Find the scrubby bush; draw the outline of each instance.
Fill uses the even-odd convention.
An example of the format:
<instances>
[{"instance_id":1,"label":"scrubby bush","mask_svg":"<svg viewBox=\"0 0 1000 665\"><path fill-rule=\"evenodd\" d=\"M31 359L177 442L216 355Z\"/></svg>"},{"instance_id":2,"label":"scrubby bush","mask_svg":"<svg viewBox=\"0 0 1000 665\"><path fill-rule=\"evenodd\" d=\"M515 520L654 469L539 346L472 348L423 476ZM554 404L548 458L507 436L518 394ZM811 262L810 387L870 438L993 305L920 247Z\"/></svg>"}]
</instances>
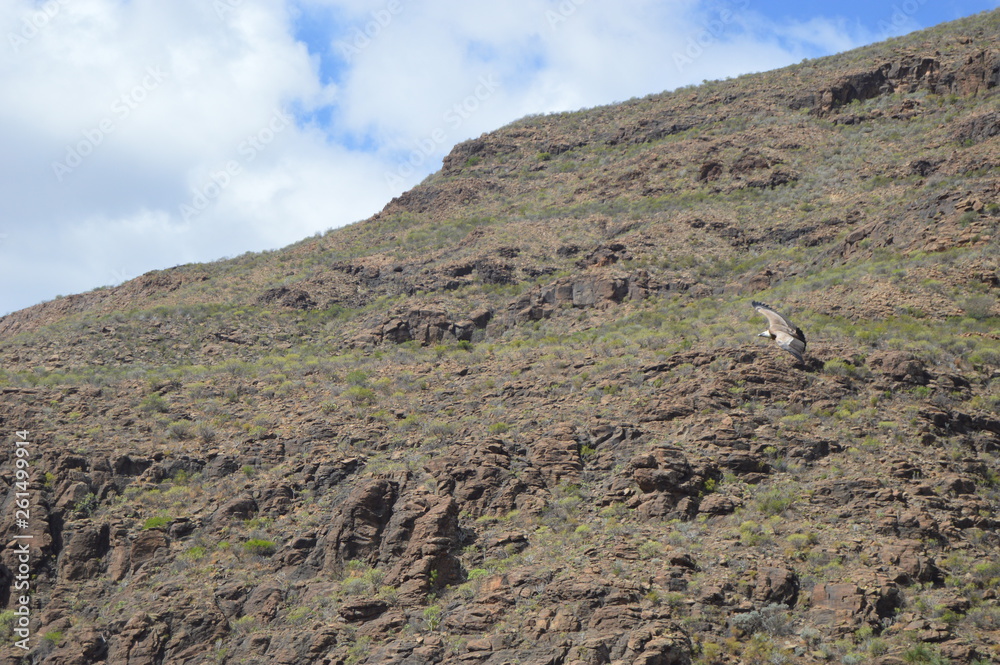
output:
<instances>
[{"instance_id":1,"label":"scrubby bush","mask_svg":"<svg viewBox=\"0 0 1000 665\"><path fill-rule=\"evenodd\" d=\"M244 545L244 550L251 555L262 556L271 556L276 550L276 545L273 541L255 538L247 541Z\"/></svg>"},{"instance_id":2,"label":"scrubby bush","mask_svg":"<svg viewBox=\"0 0 1000 665\"><path fill-rule=\"evenodd\" d=\"M770 604L758 610L733 615L730 621L732 627L738 632L744 635L753 635L759 632L763 632L772 637L790 634L791 630L790 614L786 605L780 604Z\"/></svg>"}]
</instances>

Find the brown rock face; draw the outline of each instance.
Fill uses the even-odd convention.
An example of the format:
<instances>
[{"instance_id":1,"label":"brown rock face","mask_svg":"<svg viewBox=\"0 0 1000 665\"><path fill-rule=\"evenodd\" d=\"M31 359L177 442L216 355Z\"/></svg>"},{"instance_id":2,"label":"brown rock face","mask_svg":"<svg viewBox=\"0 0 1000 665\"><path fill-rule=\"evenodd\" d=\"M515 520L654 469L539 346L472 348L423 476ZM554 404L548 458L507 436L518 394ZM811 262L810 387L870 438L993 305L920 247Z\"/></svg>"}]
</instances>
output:
<instances>
[{"instance_id":1,"label":"brown rock face","mask_svg":"<svg viewBox=\"0 0 1000 665\"><path fill-rule=\"evenodd\" d=\"M463 574L457 555L461 548L462 533L458 525L458 506L452 497L431 494L421 488L406 490L405 481L377 479L359 487L345 500L327 533L316 540L311 552L299 568L298 576L310 576L322 569L339 575L348 561L359 560L386 571L385 583L398 587L400 595L413 602L423 599L430 591L461 581ZM300 549L311 547L312 539L301 539ZM298 550L290 548L285 551L285 560ZM302 557L299 553L292 560Z\"/></svg>"},{"instance_id":2,"label":"brown rock face","mask_svg":"<svg viewBox=\"0 0 1000 665\"><path fill-rule=\"evenodd\" d=\"M766 567L758 570L753 596L754 600L763 604L777 603L793 607L797 602L799 590L799 580L794 571L779 567Z\"/></svg>"},{"instance_id":3,"label":"brown rock face","mask_svg":"<svg viewBox=\"0 0 1000 665\"><path fill-rule=\"evenodd\" d=\"M358 559L372 563L376 560L382 540L384 531L392 515L393 508L399 496L399 483L385 479L377 479L356 487L347 498L334 519L333 526L314 552L319 555L322 567L338 572L348 560Z\"/></svg>"},{"instance_id":4,"label":"brown rock face","mask_svg":"<svg viewBox=\"0 0 1000 665\"><path fill-rule=\"evenodd\" d=\"M142 533L133 541L129 559L133 570L135 570L148 561L152 560L157 553L159 551L169 547L169 540L166 534L159 530L154 529Z\"/></svg>"},{"instance_id":5,"label":"brown rock face","mask_svg":"<svg viewBox=\"0 0 1000 665\"><path fill-rule=\"evenodd\" d=\"M110 548L110 530L108 524L89 524L82 529L70 535L59 558L59 576L68 581L92 577L104 568L103 558Z\"/></svg>"},{"instance_id":6,"label":"brown rock face","mask_svg":"<svg viewBox=\"0 0 1000 665\"><path fill-rule=\"evenodd\" d=\"M540 485L530 487L523 478L517 478L510 470L517 456L498 439L470 446L464 446L455 452L430 459L426 465L427 471L433 475L438 485L439 492L450 495L471 515L476 518L486 515L502 516L523 506L526 493L539 489Z\"/></svg>"},{"instance_id":7,"label":"brown rock face","mask_svg":"<svg viewBox=\"0 0 1000 665\"><path fill-rule=\"evenodd\" d=\"M642 493L637 499L639 513L646 518L660 517L688 519L698 512L699 496L704 490L706 479L722 477L717 467L712 464L694 467L679 448L662 445L652 449L649 453L643 453L632 458L626 467L626 473L630 475ZM716 502L713 510L728 510L724 504Z\"/></svg>"},{"instance_id":8,"label":"brown rock face","mask_svg":"<svg viewBox=\"0 0 1000 665\"><path fill-rule=\"evenodd\" d=\"M461 581L462 569L456 555L460 545L460 533L458 525L458 504L451 498L418 493L398 508L388 526L381 554L384 563L398 562L389 569L386 579L389 584L397 585L401 595L416 599L424 598L428 592Z\"/></svg>"},{"instance_id":9,"label":"brown rock face","mask_svg":"<svg viewBox=\"0 0 1000 665\"><path fill-rule=\"evenodd\" d=\"M485 328L492 317L492 311L481 308L470 313L467 318L454 318L442 309L422 308L399 312L386 321L353 340L352 345L379 344L385 342L399 344L414 340L423 346L440 343L448 340L471 341L475 331Z\"/></svg>"},{"instance_id":10,"label":"brown rock face","mask_svg":"<svg viewBox=\"0 0 1000 665\"><path fill-rule=\"evenodd\" d=\"M154 663L162 662L163 653L170 636L170 629L168 624L144 612L140 612L130 619L123 628L120 640L116 640L108 655L109 662L116 662L128 665L150 665Z\"/></svg>"},{"instance_id":11,"label":"brown rock face","mask_svg":"<svg viewBox=\"0 0 1000 665\"><path fill-rule=\"evenodd\" d=\"M812 595L812 608L809 613L811 618L820 624L832 625L846 625L864 622L875 624L887 617L892 617L902 604L902 597L897 587L892 584L885 584L874 590L863 590L855 584L845 583L818 584L814 589Z\"/></svg>"},{"instance_id":12,"label":"brown rock face","mask_svg":"<svg viewBox=\"0 0 1000 665\"><path fill-rule=\"evenodd\" d=\"M389 607L386 602L379 600L359 600L349 602L341 606L339 612L345 621L350 622L361 622L370 621L382 615Z\"/></svg>"},{"instance_id":13,"label":"brown rock face","mask_svg":"<svg viewBox=\"0 0 1000 665\"><path fill-rule=\"evenodd\" d=\"M309 293L301 289L290 289L287 287L278 287L265 291L258 299L259 303L265 305L277 305L283 307L295 309L312 309L318 305L312 298Z\"/></svg>"},{"instance_id":14,"label":"brown rock face","mask_svg":"<svg viewBox=\"0 0 1000 665\"><path fill-rule=\"evenodd\" d=\"M812 596L812 613L818 622L830 624L843 622L851 620L862 611L865 605L865 599L862 591L857 585L847 583L843 584L823 584L815 586Z\"/></svg>"},{"instance_id":15,"label":"brown rock face","mask_svg":"<svg viewBox=\"0 0 1000 665\"><path fill-rule=\"evenodd\" d=\"M911 540L887 545L882 550L882 559L894 567L894 581L902 585L911 584L917 582L930 582L935 583L943 581L943 573L937 566L932 558L925 555L923 544L919 541Z\"/></svg>"},{"instance_id":16,"label":"brown rock face","mask_svg":"<svg viewBox=\"0 0 1000 665\"><path fill-rule=\"evenodd\" d=\"M865 100L898 91L913 92L921 88L940 94L950 92L965 95L992 88L1000 84L1000 62L996 53L982 51L968 58L964 63L946 68L935 58L910 56L901 58L895 62L885 64L876 69L848 74L820 93L819 106L815 111L825 113L856 100Z\"/></svg>"},{"instance_id":17,"label":"brown rock face","mask_svg":"<svg viewBox=\"0 0 1000 665\"><path fill-rule=\"evenodd\" d=\"M907 353L901 352L890 351L873 354L868 360L869 365L879 369L894 381L919 385L926 385L930 378L925 369L923 362Z\"/></svg>"},{"instance_id":18,"label":"brown rock face","mask_svg":"<svg viewBox=\"0 0 1000 665\"><path fill-rule=\"evenodd\" d=\"M580 447L575 437L575 428L570 424L562 424L529 445L528 461L540 471L549 487L554 487L563 483L578 483L583 468L579 450Z\"/></svg>"},{"instance_id":19,"label":"brown rock face","mask_svg":"<svg viewBox=\"0 0 1000 665\"><path fill-rule=\"evenodd\" d=\"M252 518L258 511L258 506L256 501L251 497L238 497L231 500L219 508L213 518L215 520L223 523L229 520L246 520Z\"/></svg>"}]
</instances>

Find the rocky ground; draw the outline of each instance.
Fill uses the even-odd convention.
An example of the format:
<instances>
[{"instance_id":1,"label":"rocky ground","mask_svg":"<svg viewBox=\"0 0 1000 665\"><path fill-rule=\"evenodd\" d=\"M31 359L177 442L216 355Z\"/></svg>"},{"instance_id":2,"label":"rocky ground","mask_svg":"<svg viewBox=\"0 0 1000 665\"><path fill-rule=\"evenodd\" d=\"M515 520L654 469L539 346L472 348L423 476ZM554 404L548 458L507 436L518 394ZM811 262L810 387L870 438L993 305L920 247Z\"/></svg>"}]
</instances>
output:
<instances>
[{"instance_id":1,"label":"rocky ground","mask_svg":"<svg viewBox=\"0 0 1000 665\"><path fill-rule=\"evenodd\" d=\"M88 663L477 663L488 664L987 663L1000 661L1000 536L1000 356L997 171L1000 166L998 12L831 58L578 113L529 118L455 148L440 172L371 219L279 251L147 274L120 286L56 300L0 318L0 418L4 431L0 616L1 662ZM804 364L755 335L766 325L749 300L768 300L807 332ZM19 548L15 535L30 535L30 650L17 647ZM28 487L17 486L17 431L29 438ZM30 494L30 519L19 525L17 490Z\"/></svg>"}]
</instances>

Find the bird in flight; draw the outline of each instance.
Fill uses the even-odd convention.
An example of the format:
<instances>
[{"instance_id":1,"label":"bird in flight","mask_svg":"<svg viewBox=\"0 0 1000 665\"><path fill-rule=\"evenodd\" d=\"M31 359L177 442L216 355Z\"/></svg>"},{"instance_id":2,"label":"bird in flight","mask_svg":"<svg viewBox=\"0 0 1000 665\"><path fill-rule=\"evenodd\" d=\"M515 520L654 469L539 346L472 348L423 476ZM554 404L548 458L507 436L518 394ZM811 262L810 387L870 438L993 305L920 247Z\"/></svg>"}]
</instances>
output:
<instances>
[{"instance_id":1,"label":"bird in flight","mask_svg":"<svg viewBox=\"0 0 1000 665\"><path fill-rule=\"evenodd\" d=\"M758 334L759 337L765 337L775 340L777 346L793 355L799 362L803 362L803 355L806 348L806 339L802 330L794 325L768 305L757 301L752 301L751 305L768 319L768 329Z\"/></svg>"}]
</instances>

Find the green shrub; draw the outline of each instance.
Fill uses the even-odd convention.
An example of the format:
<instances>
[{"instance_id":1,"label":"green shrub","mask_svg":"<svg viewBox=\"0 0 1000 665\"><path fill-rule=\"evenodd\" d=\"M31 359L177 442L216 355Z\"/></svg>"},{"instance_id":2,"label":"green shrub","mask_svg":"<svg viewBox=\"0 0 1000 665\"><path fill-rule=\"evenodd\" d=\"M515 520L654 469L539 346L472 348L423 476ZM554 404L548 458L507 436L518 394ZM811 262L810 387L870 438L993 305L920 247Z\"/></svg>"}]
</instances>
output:
<instances>
[{"instance_id":1,"label":"green shrub","mask_svg":"<svg viewBox=\"0 0 1000 665\"><path fill-rule=\"evenodd\" d=\"M367 385L368 379L366 372L359 370L353 370L347 374L346 379L347 383L354 386L363 386Z\"/></svg>"},{"instance_id":2,"label":"green shrub","mask_svg":"<svg viewBox=\"0 0 1000 665\"><path fill-rule=\"evenodd\" d=\"M975 564L972 568L972 577L979 586L986 587L995 587L1000 585L1000 561L988 561Z\"/></svg>"},{"instance_id":3,"label":"green shrub","mask_svg":"<svg viewBox=\"0 0 1000 665\"><path fill-rule=\"evenodd\" d=\"M912 663L916 665L946 665L950 662L941 656L939 652L933 649L924 643L920 643L911 647L902 654L902 659L907 663Z\"/></svg>"},{"instance_id":4,"label":"green shrub","mask_svg":"<svg viewBox=\"0 0 1000 665\"><path fill-rule=\"evenodd\" d=\"M436 630L440 627L442 618L442 606L434 604L425 608L423 612L423 618L430 630Z\"/></svg>"},{"instance_id":5,"label":"green shrub","mask_svg":"<svg viewBox=\"0 0 1000 665\"><path fill-rule=\"evenodd\" d=\"M208 551L204 546L195 545L188 548L181 556L186 559L192 561L197 561L203 558L207 555Z\"/></svg>"},{"instance_id":6,"label":"green shrub","mask_svg":"<svg viewBox=\"0 0 1000 665\"><path fill-rule=\"evenodd\" d=\"M78 501L73 506L73 511L84 516L89 516L99 507L99 501L96 495L91 492Z\"/></svg>"},{"instance_id":7,"label":"green shrub","mask_svg":"<svg viewBox=\"0 0 1000 665\"><path fill-rule=\"evenodd\" d=\"M739 632L745 635L753 635L760 632L773 636L788 635L791 631L791 621L787 606L782 604L771 604L758 610L733 615L730 621L732 626Z\"/></svg>"},{"instance_id":8,"label":"green shrub","mask_svg":"<svg viewBox=\"0 0 1000 665\"><path fill-rule=\"evenodd\" d=\"M148 530L160 528L170 523L171 519L166 516L158 516L154 517L151 517L145 520L142 527L143 530Z\"/></svg>"},{"instance_id":9,"label":"green shrub","mask_svg":"<svg viewBox=\"0 0 1000 665\"><path fill-rule=\"evenodd\" d=\"M795 499L794 493L788 487L772 487L761 492L755 497L754 502L755 506L764 514L769 516L782 514L794 503Z\"/></svg>"},{"instance_id":10,"label":"green shrub","mask_svg":"<svg viewBox=\"0 0 1000 665\"><path fill-rule=\"evenodd\" d=\"M371 586L361 577L348 577L341 583L341 590L344 594L352 596L362 595L368 592Z\"/></svg>"},{"instance_id":11,"label":"green shrub","mask_svg":"<svg viewBox=\"0 0 1000 665\"><path fill-rule=\"evenodd\" d=\"M139 408L142 411L149 413L166 413L169 409L169 405L163 396L157 393L153 393L144 398L140 403Z\"/></svg>"},{"instance_id":12,"label":"green shrub","mask_svg":"<svg viewBox=\"0 0 1000 665\"><path fill-rule=\"evenodd\" d=\"M359 385L355 385L348 388L343 394L348 401L355 405L370 404L375 401L376 395L374 391L368 388Z\"/></svg>"},{"instance_id":13,"label":"green shrub","mask_svg":"<svg viewBox=\"0 0 1000 665\"><path fill-rule=\"evenodd\" d=\"M252 539L244 543L243 547L246 552L252 555L261 556L270 556L277 550L276 545L273 541L262 539Z\"/></svg>"},{"instance_id":14,"label":"green shrub","mask_svg":"<svg viewBox=\"0 0 1000 665\"><path fill-rule=\"evenodd\" d=\"M210 424L206 422L198 422L195 427L195 435L204 443L212 443L217 437L217 430Z\"/></svg>"},{"instance_id":15,"label":"green shrub","mask_svg":"<svg viewBox=\"0 0 1000 665\"><path fill-rule=\"evenodd\" d=\"M738 530L741 543L745 546L754 547L771 543L773 539L773 530L761 525L754 521L748 520L741 523Z\"/></svg>"},{"instance_id":16,"label":"green shrub","mask_svg":"<svg viewBox=\"0 0 1000 665\"><path fill-rule=\"evenodd\" d=\"M804 551L810 548L818 542L818 539L815 533L809 532L807 533L797 533L789 535L786 539L786 541L795 551Z\"/></svg>"},{"instance_id":17,"label":"green shrub","mask_svg":"<svg viewBox=\"0 0 1000 665\"><path fill-rule=\"evenodd\" d=\"M168 436L173 439L180 440L186 440L192 438L193 427L189 421L183 420L177 420L170 423L167 427Z\"/></svg>"},{"instance_id":18,"label":"green shrub","mask_svg":"<svg viewBox=\"0 0 1000 665\"><path fill-rule=\"evenodd\" d=\"M664 549L661 543L652 540L648 540L638 547L638 552L640 559L650 559L664 555Z\"/></svg>"},{"instance_id":19,"label":"green shrub","mask_svg":"<svg viewBox=\"0 0 1000 665\"><path fill-rule=\"evenodd\" d=\"M13 610L6 610L0 613L0 644L1 644L10 639L13 635L13 631L17 617L17 616Z\"/></svg>"}]
</instances>

